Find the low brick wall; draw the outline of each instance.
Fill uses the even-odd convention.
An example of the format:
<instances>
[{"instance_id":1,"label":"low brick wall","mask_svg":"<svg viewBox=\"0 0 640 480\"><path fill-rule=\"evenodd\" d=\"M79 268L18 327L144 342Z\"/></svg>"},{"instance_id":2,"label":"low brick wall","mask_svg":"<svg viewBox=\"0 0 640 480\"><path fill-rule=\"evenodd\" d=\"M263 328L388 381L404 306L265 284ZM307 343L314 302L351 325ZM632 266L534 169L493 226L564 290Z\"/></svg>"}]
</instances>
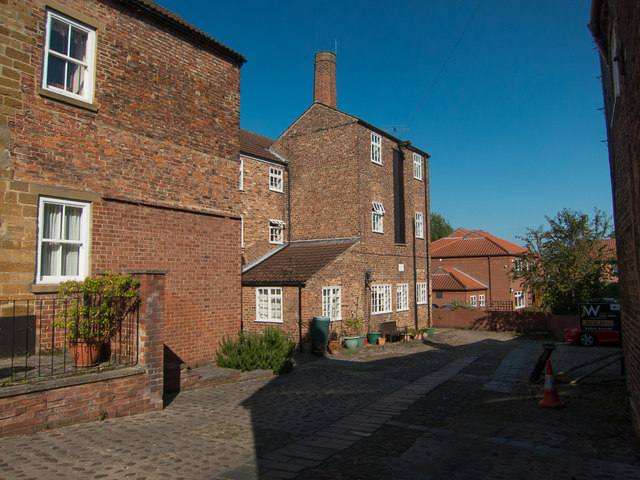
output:
<instances>
[{"instance_id":1,"label":"low brick wall","mask_svg":"<svg viewBox=\"0 0 640 480\"><path fill-rule=\"evenodd\" d=\"M102 416L111 417L135 414L162 408L163 382L163 342L162 337L164 314L164 287L165 275L160 273L135 274L141 283L139 366L98 373L3 387L0 388L0 436L28 433L59 426L96 420Z\"/></svg>"},{"instance_id":2,"label":"low brick wall","mask_svg":"<svg viewBox=\"0 0 640 480\"><path fill-rule=\"evenodd\" d=\"M489 312L477 310L447 310L433 309L433 327L467 329L481 329L497 331L509 331L521 333L547 332L553 334L556 339L560 340L563 336L564 328L578 324L578 316L559 316L541 312L518 311L500 312Z\"/></svg>"}]
</instances>

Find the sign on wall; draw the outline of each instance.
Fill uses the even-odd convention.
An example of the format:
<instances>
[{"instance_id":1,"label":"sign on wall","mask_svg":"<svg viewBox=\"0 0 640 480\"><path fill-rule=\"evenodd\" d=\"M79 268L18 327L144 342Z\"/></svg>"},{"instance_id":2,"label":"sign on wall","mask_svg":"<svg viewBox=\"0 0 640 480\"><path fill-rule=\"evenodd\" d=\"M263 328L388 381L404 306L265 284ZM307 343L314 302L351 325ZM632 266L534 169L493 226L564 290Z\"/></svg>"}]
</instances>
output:
<instances>
[{"instance_id":1,"label":"sign on wall","mask_svg":"<svg viewBox=\"0 0 640 480\"><path fill-rule=\"evenodd\" d=\"M620 305L613 303L591 303L589 304L580 304L580 329L584 331L620 331Z\"/></svg>"}]
</instances>

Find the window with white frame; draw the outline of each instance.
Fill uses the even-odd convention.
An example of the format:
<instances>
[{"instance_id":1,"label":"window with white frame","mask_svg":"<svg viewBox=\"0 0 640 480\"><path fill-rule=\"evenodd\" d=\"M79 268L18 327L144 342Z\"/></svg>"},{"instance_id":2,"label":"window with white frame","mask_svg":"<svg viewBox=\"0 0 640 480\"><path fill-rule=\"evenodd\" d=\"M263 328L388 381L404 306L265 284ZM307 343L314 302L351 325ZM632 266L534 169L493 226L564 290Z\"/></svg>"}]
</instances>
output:
<instances>
[{"instance_id":1,"label":"window with white frame","mask_svg":"<svg viewBox=\"0 0 640 480\"><path fill-rule=\"evenodd\" d=\"M371 285L371 313L373 314L392 313L391 285Z\"/></svg>"},{"instance_id":2,"label":"window with white frame","mask_svg":"<svg viewBox=\"0 0 640 480\"><path fill-rule=\"evenodd\" d=\"M519 309L520 308L524 308L526 305L526 301L525 292L523 291L516 291L515 294L515 308Z\"/></svg>"},{"instance_id":3,"label":"window with white frame","mask_svg":"<svg viewBox=\"0 0 640 480\"><path fill-rule=\"evenodd\" d=\"M57 93L91 103L93 99L93 89L95 65L95 45L96 31L92 28L53 11L47 11L46 16L44 47L44 61L42 79L42 88Z\"/></svg>"},{"instance_id":4,"label":"window with white frame","mask_svg":"<svg viewBox=\"0 0 640 480\"><path fill-rule=\"evenodd\" d=\"M471 295L470 298L470 306L473 308L477 308L477 296L475 295Z\"/></svg>"},{"instance_id":5,"label":"window with white frame","mask_svg":"<svg viewBox=\"0 0 640 480\"><path fill-rule=\"evenodd\" d=\"M483 294L479 294L478 297L478 301L479 307L484 307L486 306L485 295Z\"/></svg>"},{"instance_id":6,"label":"window with white frame","mask_svg":"<svg viewBox=\"0 0 640 480\"><path fill-rule=\"evenodd\" d=\"M266 287L264 288L257 288L256 293L256 321L283 323L282 308L282 288L278 287Z\"/></svg>"},{"instance_id":7,"label":"window with white frame","mask_svg":"<svg viewBox=\"0 0 640 480\"><path fill-rule=\"evenodd\" d=\"M523 270L523 260L519 258L518 258L514 260L514 271L518 273L521 273Z\"/></svg>"},{"instance_id":8,"label":"window with white frame","mask_svg":"<svg viewBox=\"0 0 640 480\"><path fill-rule=\"evenodd\" d=\"M382 141L381 136L371 131L371 161L377 164L382 165L382 161L381 152Z\"/></svg>"},{"instance_id":9,"label":"window with white frame","mask_svg":"<svg viewBox=\"0 0 640 480\"><path fill-rule=\"evenodd\" d=\"M422 212L415 212L415 234L416 238L420 238L420 239L424 238L424 217Z\"/></svg>"},{"instance_id":10,"label":"window with white frame","mask_svg":"<svg viewBox=\"0 0 640 480\"><path fill-rule=\"evenodd\" d=\"M380 202L373 201L372 204L372 232L383 233L383 219L385 211L383 204Z\"/></svg>"},{"instance_id":11,"label":"window with white frame","mask_svg":"<svg viewBox=\"0 0 640 480\"><path fill-rule=\"evenodd\" d=\"M341 287L331 286L329 287L323 287L322 292L322 315L330 318L331 321L342 320L341 313Z\"/></svg>"},{"instance_id":12,"label":"window with white frame","mask_svg":"<svg viewBox=\"0 0 640 480\"><path fill-rule=\"evenodd\" d=\"M426 304L427 302L427 286L426 282L420 282L416 284L416 300L417 304Z\"/></svg>"},{"instance_id":13,"label":"window with white frame","mask_svg":"<svg viewBox=\"0 0 640 480\"><path fill-rule=\"evenodd\" d=\"M397 311L402 311L409 310L408 284L397 284L396 289L396 307Z\"/></svg>"},{"instance_id":14,"label":"window with white frame","mask_svg":"<svg viewBox=\"0 0 640 480\"><path fill-rule=\"evenodd\" d=\"M70 280L82 280L88 273L89 215L89 203L41 197L39 201L38 226L37 283L57 283Z\"/></svg>"},{"instance_id":15,"label":"window with white frame","mask_svg":"<svg viewBox=\"0 0 640 480\"><path fill-rule=\"evenodd\" d=\"M421 180L422 180L422 158L420 154L414 153L413 156L413 172L414 178Z\"/></svg>"},{"instance_id":16,"label":"window with white frame","mask_svg":"<svg viewBox=\"0 0 640 480\"><path fill-rule=\"evenodd\" d=\"M240 157L239 174L239 190L244 190L244 166L243 164L244 162L242 157Z\"/></svg>"},{"instance_id":17,"label":"window with white frame","mask_svg":"<svg viewBox=\"0 0 640 480\"><path fill-rule=\"evenodd\" d=\"M269 167L269 189L273 191L279 192L283 192L283 169L278 167Z\"/></svg>"},{"instance_id":18,"label":"window with white frame","mask_svg":"<svg viewBox=\"0 0 640 480\"><path fill-rule=\"evenodd\" d=\"M269 242L273 244L284 244L284 231L285 225L284 221L271 219L269 225Z\"/></svg>"}]
</instances>

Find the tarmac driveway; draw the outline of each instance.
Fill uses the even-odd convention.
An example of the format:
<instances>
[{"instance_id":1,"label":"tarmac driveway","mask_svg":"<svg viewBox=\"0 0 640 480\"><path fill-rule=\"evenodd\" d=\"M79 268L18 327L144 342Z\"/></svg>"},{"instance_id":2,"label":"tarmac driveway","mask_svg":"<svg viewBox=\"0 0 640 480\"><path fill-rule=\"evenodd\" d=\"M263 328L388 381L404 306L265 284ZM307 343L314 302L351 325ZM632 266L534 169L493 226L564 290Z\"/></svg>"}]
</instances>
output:
<instances>
[{"instance_id":1,"label":"tarmac driveway","mask_svg":"<svg viewBox=\"0 0 640 480\"><path fill-rule=\"evenodd\" d=\"M567 384L592 366L561 376L556 386L566 409L539 408L543 385L529 386L528 379L546 339L476 331L442 331L424 342L414 341L367 347L328 358L300 356L293 372L280 377L260 379L181 393L163 411L0 439L0 478L67 479L263 479L276 478L495 479L499 478L640 479L640 455L631 424L619 364L612 364L575 385ZM551 357L555 373L617 351L617 347L582 348L561 343Z\"/></svg>"}]
</instances>

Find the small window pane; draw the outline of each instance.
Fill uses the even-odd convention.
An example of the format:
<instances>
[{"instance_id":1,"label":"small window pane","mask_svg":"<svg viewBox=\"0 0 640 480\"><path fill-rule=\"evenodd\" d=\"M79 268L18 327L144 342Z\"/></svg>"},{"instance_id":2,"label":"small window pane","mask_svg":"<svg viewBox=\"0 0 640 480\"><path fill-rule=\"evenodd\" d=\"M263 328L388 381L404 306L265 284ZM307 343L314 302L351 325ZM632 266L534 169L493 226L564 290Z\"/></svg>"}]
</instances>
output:
<instances>
[{"instance_id":1,"label":"small window pane","mask_svg":"<svg viewBox=\"0 0 640 480\"><path fill-rule=\"evenodd\" d=\"M51 23L51 31L49 43L49 49L67 56L68 41L68 37L69 25L57 19L53 19Z\"/></svg>"},{"instance_id":2,"label":"small window pane","mask_svg":"<svg viewBox=\"0 0 640 480\"><path fill-rule=\"evenodd\" d=\"M65 276L77 276L79 273L79 257L80 245L63 244L62 247L62 259L61 274Z\"/></svg>"},{"instance_id":3,"label":"small window pane","mask_svg":"<svg viewBox=\"0 0 640 480\"><path fill-rule=\"evenodd\" d=\"M48 61L47 80L47 86L54 87L64 89L65 67L66 62L54 56L49 55Z\"/></svg>"},{"instance_id":4,"label":"small window pane","mask_svg":"<svg viewBox=\"0 0 640 480\"><path fill-rule=\"evenodd\" d=\"M84 74L85 70L84 67L71 63L68 63L67 68L67 81L66 90L70 92L78 95L82 95L84 90Z\"/></svg>"},{"instance_id":5,"label":"small window pane","mask_svg":"<svg viewBox=\"0 0 640 480\"><path fill-rule=\"evenodd\" d=\"M79 30L75 28L72 28L70 50L70 56L73 58L84 62L86 58L87 41L88 37L87 33Z\"/></svg>"},{"instance_id":6,"label":"small window pane","mask_svg":"<svg viewBox=\"0 0 640 480\"><path fill-rule=\"evenodd\" d=\"M62 212L63 208L61 205L53 204L45 204L44 209L44 222L42 235L44 239L60 239Z\"/></svg>"}]
</instances>

